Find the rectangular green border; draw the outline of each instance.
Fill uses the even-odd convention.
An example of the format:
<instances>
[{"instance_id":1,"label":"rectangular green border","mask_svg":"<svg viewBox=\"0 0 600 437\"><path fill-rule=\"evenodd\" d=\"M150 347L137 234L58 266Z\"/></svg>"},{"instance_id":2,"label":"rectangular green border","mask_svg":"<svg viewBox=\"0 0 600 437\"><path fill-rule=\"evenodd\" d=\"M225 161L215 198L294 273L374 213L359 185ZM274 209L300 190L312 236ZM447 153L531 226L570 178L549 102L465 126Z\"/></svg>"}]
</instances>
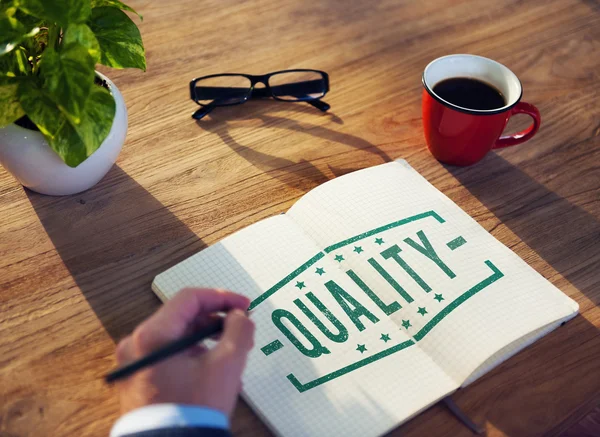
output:
<instances>
[{"instance_id":1,"label":"rectangular green border","mask_svg":"<svg viewBox=\"0 0 600 437\"><path fill-rule=\"evenodd\" d=\"M356 362L326 375L304 384L300 383L296 377L292 374L287 375L287 378L300 393L304 392L327 382L349 373L355 370L406 348L421 340L438 324L450 313L470 298L479 292L503 277L505 275L490 261L488 260L484 263L491 269L493 273L485 279L469 289L449 304L418 331L413 337L415 341L409 340L387 349L362 360Z\"/></svg>"}]
</instances>

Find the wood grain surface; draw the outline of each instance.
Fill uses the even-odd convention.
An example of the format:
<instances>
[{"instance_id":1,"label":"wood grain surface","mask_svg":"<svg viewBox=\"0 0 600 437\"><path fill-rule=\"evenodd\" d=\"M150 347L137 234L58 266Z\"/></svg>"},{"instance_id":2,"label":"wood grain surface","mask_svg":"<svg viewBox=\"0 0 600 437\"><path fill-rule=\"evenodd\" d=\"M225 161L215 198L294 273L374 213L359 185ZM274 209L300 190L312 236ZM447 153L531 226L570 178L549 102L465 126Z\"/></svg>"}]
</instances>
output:
<instances>
[{"instance_id":1,"label":"wood grain surface","mask_svg":"<svg viewBox=\"0 0 600 437\"><path fill-rule=\"evenodd\" d=\"M0 436L105 436L118 415L117 393L100 379L114 364L114 344L160 305L149 286L155 275L240 228L288 209L304 192L336 176L402 157L503 243L580 304L581 315L455 395L456 403L492 436L559 436L600 435L598 413L600 406L600 46L600 3L596 0L464 0L396 1L172 0L168 2L131 0L130 4L145 16L140 26L148 55L148 72L101 69L111 77L125 96L130 116L127 141L115 167L96 187L73 197L52 198L25 190L5 171L0 169ZM426 150L421 125L421 71L430 60L449 53L474 53L501 61L519 76L524 87L524 100L539 106L543 124L537 136L527 144L489 154L481 163L467 169L440 165ZM323 114L308 105L263 101L217 110L199 123L189 117L195 108L187 93L191 77L222 72L262 73L294 67L325 69L331 76L330 113ZM442 406L432 408L391 433L406 436L471 436ZM234 434L245 437L269 435L267 429L242 401L233 417ZM525 116L510 122L510 131L528 122Z\"/></svg>"}]
</instances>

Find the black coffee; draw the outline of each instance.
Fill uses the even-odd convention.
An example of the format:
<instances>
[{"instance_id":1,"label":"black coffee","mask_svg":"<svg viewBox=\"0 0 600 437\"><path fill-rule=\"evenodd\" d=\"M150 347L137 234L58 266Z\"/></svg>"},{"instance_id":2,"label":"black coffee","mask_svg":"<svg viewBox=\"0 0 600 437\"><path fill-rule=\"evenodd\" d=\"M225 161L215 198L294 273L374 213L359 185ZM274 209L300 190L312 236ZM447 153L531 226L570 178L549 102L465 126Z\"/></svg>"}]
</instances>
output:
<instances>
[{"instance_id":1,"label":"black coffee","mask_svg":"<svg viewBox=\"0 0 600 437\"><path fill-rule=\"evenodd\" d=\"M465 108L479 110L489 110L501 108L506 105L505 99L501 92L491 85L479 80L471 78L452 78L441 81L433 87L433 92L446 101L458 106Z\"/></svg>"}]
</instances>

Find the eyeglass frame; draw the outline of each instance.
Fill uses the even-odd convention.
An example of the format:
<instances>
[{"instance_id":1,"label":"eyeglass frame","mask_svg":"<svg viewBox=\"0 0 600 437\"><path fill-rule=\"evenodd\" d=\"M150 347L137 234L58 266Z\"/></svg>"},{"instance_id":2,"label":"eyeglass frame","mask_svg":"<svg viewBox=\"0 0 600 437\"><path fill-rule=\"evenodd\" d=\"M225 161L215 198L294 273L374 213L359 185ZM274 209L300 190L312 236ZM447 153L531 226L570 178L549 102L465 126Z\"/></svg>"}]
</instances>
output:
<instances>
[{"instance_id":1,"label":"eyeglass frame","mask_svg":"<svg viewBox=\"0 0 600 437\"><path fill-rule=\"evenodd\" d=\"M189 84L190 90L190 98L201 107L210 109L221 106L232 106L245 103L254 96L258 98L267 97L271 97L276 100L293 103L296 102L305 102L314 106L324 112L331 108L326 102L315 103L323 98L329 90L329 76L325 71L310 69L292 69L290 70L281 70L261 75L252 75L240 73L226 73L209 75L195 78L191 80ZM321 74L324 82L324 90L322 95L318 97L307 97L294 100L285 99L278 97L274 94L268 80L273 76L282 73L291 73L293 72L312 72ZM204 104L199 102L195 92L196 88L196 83L202 80L218 77L230 77L233 76L239 76L244 77L251 81L248 93L242 100L223 104L215 104L215 102ZM266 88L260 88L260 94L255 96L255 84L262 83ZM201 118L207 114L202 114Z\"/></svg>"}]
</instances>

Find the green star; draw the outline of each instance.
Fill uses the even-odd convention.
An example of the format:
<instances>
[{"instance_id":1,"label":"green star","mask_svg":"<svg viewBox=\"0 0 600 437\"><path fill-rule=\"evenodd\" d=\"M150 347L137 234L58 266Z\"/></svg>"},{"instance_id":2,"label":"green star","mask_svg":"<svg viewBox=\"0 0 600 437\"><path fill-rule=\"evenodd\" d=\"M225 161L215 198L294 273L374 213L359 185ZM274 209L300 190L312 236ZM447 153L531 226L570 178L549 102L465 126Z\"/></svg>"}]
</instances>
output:
<instances>
[{"instance_id":1,"label":"green star","mask_svg":"<svg viewBox=\"0 0 600 437\"><path fill-rule=\"evenodd\" d=\"M304 282L297 281L296 285L294 286L300 289L304 288L306 287L304 283Z\"/></svg>"},{"instance_id":2,"label":"green star","mask_svg":"<svg viewBox=\"0 0 600 437\"><path fill-rule=\"evenodd\" d=\"M440 301L445 300L442 295L443 294L435 294L435 295L434 299L438 301L438 302L442 302Z\"/></svg>"},{"instance_id":3,"label":"green star","mask_svg":"<svg viewBox=\"0 0 600 437\"><path fill-rule=\"evenodd\" d=\"M334 259L339 262L342 263L340 262L344 260L344 257L341 255L336 255Z\"/></svg>"},{"instance_id":4,"label":"green star","mask_svg":"<svg viewBox=\"0 0 600 437\"><path fill-rule=\"evenodd\" d=\"M320 275L318 276L320 276L325 273L325 270L324 269L319 267L320 268L317 268L315 273Z\"/></svg>"},{"instance_id":5,"label":"green star","mask_svg":"<svg viewBox=\"0 0 600 437\"><path fill-rule=\"evenodd\" d=\"M418 312L420 314L423 316L428 313L429 312L427 312L425 307L419 307Z\"/></svg>"},{"instance_id":6,"label":"green star","mask_svg":"<svg viewBox=\"0 0 600 437\"><path fill-rule=\"evenodd\" d=\"M353 251L357 253L358 254L359 254L364 251L361 246L355 246Z\"/></svg>"},{"instance_id":7,"label":"green star","mask_svg":"<svg viewBox=\"0 0 600 437\"><path fill-rule=\"evenodd\" d=\"M403 320L402 322L402 326L407 329L412 326L409 320Z\"/></svg>"},{"instance_id":8,"label":"green star","mask_svg":"<svg viewBox=\"0 0 600 437\"><path fill-rule=\"evenodd\" d=\"M361 352L361 354L365 352L366 350L367 352L367 349L363 343L363 345L357 344L357 348L356 350L360 352Z\"/></svg>"},{"instance_id":9,"label":"green star","mask_svg":"<svg viewBox=\"0 0 600 437\"><path fill-rule=\"evenodd\" d=\"M384 244L384 240L381 238L376 238L375 241L375 243L379 245Z\"/></svg>"},{"instance_id":10,"label":"green star","mask_svg":"<svg viewBox=\"0 0 600 437\"><path fill-rule=\"evenodd\" d=\"M389 334L383 334L382 332L380 339L381 340L383 340L386 344L388 340L389 341L390 341L390 337Z\"/></svg>"}]
</instances>

